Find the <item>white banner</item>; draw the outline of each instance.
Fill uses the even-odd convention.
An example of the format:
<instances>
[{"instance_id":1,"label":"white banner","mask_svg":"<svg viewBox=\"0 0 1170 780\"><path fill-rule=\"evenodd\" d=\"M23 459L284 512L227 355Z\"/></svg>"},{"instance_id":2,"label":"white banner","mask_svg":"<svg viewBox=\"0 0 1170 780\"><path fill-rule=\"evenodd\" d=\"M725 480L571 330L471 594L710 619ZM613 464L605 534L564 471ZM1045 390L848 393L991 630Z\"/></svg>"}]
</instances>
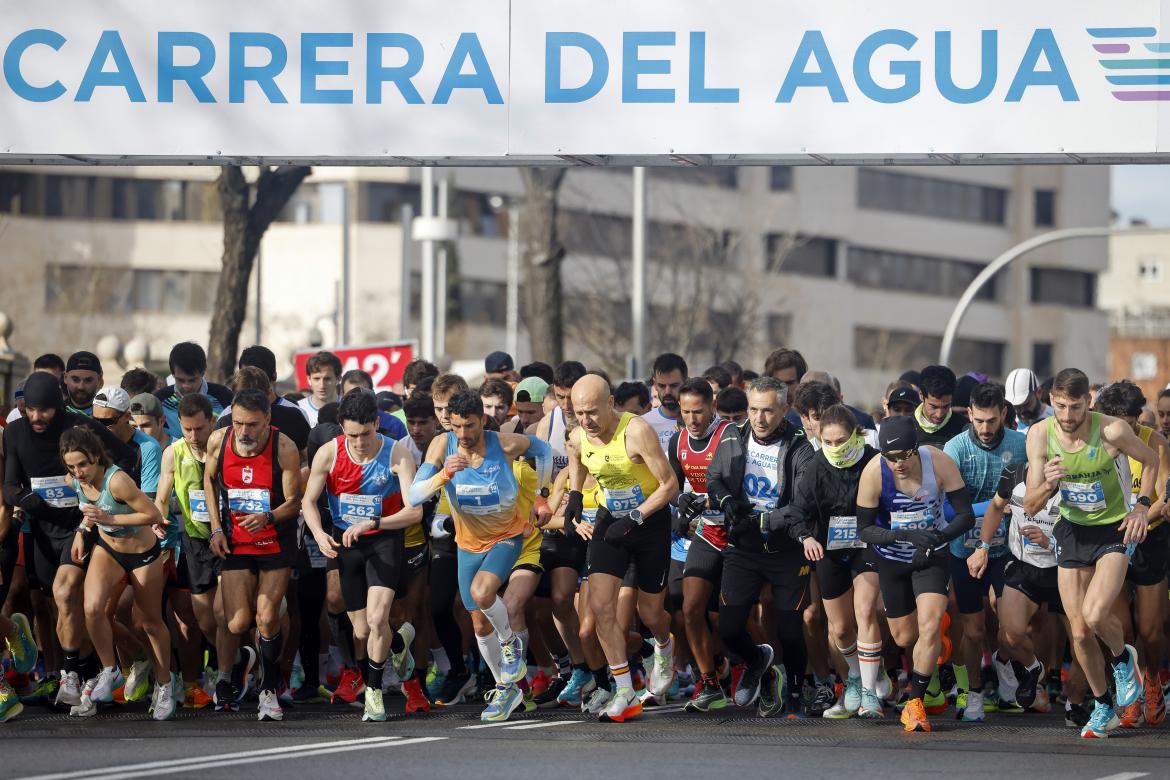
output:
<instances>
[{"instance_id":1,"label":"white banner","mask_svg":"<svg viewBox=\"0 0 1170 780\"><path fill-rule=\"evenodd\" d=\"M746 161L788 157L973 155L1146 157L1170 151L1170 31L1161 35L1168 0L986 2L979 4L823 0L819 3L679 0L592 0L588 4L526 0L284 2L205 0L191 4L64 0L0 0L3 75L0 90L0 160L75 155L209 160L248 157L404 163L423 159L515 162L562 156L751 156Z\"/></svg>"}]
</instances>

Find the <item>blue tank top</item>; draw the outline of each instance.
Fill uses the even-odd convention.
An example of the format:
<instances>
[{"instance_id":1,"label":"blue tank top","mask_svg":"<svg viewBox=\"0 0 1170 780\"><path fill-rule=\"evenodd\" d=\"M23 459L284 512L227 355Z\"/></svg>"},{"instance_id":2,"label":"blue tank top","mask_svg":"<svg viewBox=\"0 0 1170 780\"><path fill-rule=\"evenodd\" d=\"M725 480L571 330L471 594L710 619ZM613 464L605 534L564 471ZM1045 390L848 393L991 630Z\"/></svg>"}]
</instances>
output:
<instances>
[{"instance_id":1,"label":"blue tank top","mask_svg":"<svg viewBox=\"0 0 1170 780\"><path fill-rule=\"evenodd\" d=\"M115 473L121 470L117 465L111 465L106 470L101 492L96 500L92 500L87 497L76 479L73 480L73 487L76 492L80 506L89 505L95 505L112 515L123 515L135 512L130 506L115 499L109 489L111 479ZM138 530L139 526L114 526L98 524L99 529L109 536L116 538L133 536Z\"/></svg>"},{"instance_id":2,"label":"blue tank top","mask_svg":"<svg viewBox=\"0 0 1170 780\"><path fill-rule=\"evenodd\" d=\"M946 522L943 509L943 494L937 483L930 452L926 447L920 447L918 451L922 466L922 486L915 496L907 496L896 489L894 476L885 460L881 459L882 488L877 523L878 527L895 530L927 529L931 528L942 530ZM891 545L873 545L877 554L888 560L903 563L910 563L914 557L915 547L907 543L896 543Z\"/></svg>"},{"instance_id":3,"label":"blue tank top","mask_svg":"<svg viewBox=\"0 0 1170 780\"><path fill-rule=\"evenodd\" d=\"M484 431L485 451L483 461L478 467L469 466L456 473L444 488L457 523L457 536L461 547L477 553L483 547L490 546L491 540L505 534L510 536L522 532L526 518L518 519L516 508L520 488L513 472L512 463L506 456L500 443L498 434L492 431ZM448 432L446 455L450 456L458 452L458 441L453 433Z\"/></svg>"}]
</instances>

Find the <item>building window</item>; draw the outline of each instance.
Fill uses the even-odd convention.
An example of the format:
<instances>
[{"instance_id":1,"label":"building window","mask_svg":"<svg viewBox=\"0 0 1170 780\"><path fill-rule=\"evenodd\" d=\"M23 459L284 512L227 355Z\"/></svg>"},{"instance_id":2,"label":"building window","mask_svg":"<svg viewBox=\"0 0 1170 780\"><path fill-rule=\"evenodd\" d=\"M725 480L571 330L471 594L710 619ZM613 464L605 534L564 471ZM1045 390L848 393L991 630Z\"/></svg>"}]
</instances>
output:
<instances>
[{"instance_id":1,"label":"building window","mask_svg":"<svg viewBox=\"0 0 1170 780\"><path fill-rule=\"evenodd\" d=\"M985 266L974 262L855 246L849 246L846 276L853 283L863 287L958 298ZM994 277L980 288L975 299L991 301L996 299L996 278Z\"/></svg>"},{"instance_id":2,"label":"building window","mask_svg":"<svg viewBox=\"0 0 1170 780\"><path fill-rule=\"evenodd\" d=\"M1151 256L1144 256L1139 258L1138 263L1138 275L1140 281L1159 281L1162 277L1162 264L1160 258Z\"/></svg>"},{"instance_id":3,"label":"building window","mask_svg":"<svg viewBox=\"0 0 1170 780\"><path fill-rule=\"evenodd\" d=\"M791 343L792 325L792 318L790 314L768 314L766 320L766 332L769 345L781 345Z\"/></svg>"},{"instance_id":4,"label":"building window","mask_svg":"<svg viewBox=\"0 0 1170 780\"><path fill-rule=\"evenodd\" d=\"M673 166L648 167L647 171L650 179L703 186L715 186L728 189L735 189L738 185L738 168L734 166L696 166L677 165Z\"/></svg>"},{"instance_id":5,"label":"building window","mask_svg":"<svg viewBox=\"0 0 1170 780\"><path fill-rule=\"evenodd\" d=\"M831 278L836 276L837 266L837 240L833 239L775 233L766 236L766 267L768 271Z\"/></svg>"},{"instance_id":6,"label":"building window","mask_svg":"<svg viewBox=\"0 0 1170 780\"><path fill-rule=\"evenodd\" d=\"M219 276L217 272L130 268L113 266L89 266L50 264L46 267L45 308L81 315L92 314L123 314L137 312L153 312L206 314L212 311Z\"/></svg>"},{"instance_id":7,"label":"building window","mask_svg":"<svg viewBox=\"0 0 1170 780\"><path fill-rule=\"evenodd\" d=\"M1034 194L1034 226L1039 227L1054 227L1056 223L1055 204L1056 194L1054 190L1037 189Z\"/></svg>"},{"instance_id":8,"label":"building window","mask_svg":"<svg viewBox=\"0 0 1170 780\"><path fill-rule=\"evenodd\" d=\"M793 188L793 166L769 166L769 189L774 192L785 191L791 191Z\"/></svg>"},{"instance_id":9,"label":"building window","mask_svg":"<svg viewBox=\"0 0 1170 780\"><path fill-rule=\"evenodd\" d=\"M1135 352L1131 355L1131 366L1130 377L1134 380L1139 381L1155 379L1158 375L1158 362L1156 353L1143 351Z\"/></svg>"},{"instance_id":10,"label":"building window","mask_svg":"<svg viewBox=\"0 0 1170 780\"><path fill-rule=\"evenodd\" d=\"M0 171L0 213L33 217L159 221L220 221L221 213L215 182L50 174Z\"/></svg>"},{"instance_id":11,"label":"building window","mask_svg":"<svg viewBox=\"0 0 1170 780\"><path fill-rule=\"evenodd\" d=\"M1032 359L1031 363L1032 369L1043 382L1045 378L1054 376L1054 345L1051 343L1039 342L1034 342L1032 346Z\"/></svg>"},{"instance_id":12,"label":"building window","mask_svg":"<svg viewBox=\"0 0 1170 780\"><path fill-rule=\"evenodd\" d=\"M734 264L739 241L736 232L715 230L690 223L672 223L650 220L647 225L646 246L648 259L654 262L671 263L693 268L706 268ZM609 258L629 258L632 251L632 223L630 217L575 210L561 210L558 225L560 238L569 253Z\"/></svg>"},{"instance_id":13,"label":"building window","mask_svg":"<svg viewBox=\"0 0 1170 780\"><path fill-rule=\"evenodd\" d=\"M1031 302L1036 303L1047 303L1089 308L1093 308L1095 304L1096 275L1092 273L1055 268L1033 267L1031 271Z\"/></svg>"},{"instance_id":14,"label":"building window","mask_svg":"<svg viewBox=\"0 0 1170 780\"><path fill-rule=\"evenodd\" d=\"M374 182L370 182L359 185L359 205L358 212L360 221L386 223L400 223L403 205L412 205L414 215L420 215L421 191L418 184Z\"/></svg>"},{"instance_id":15,"label":"building window","mask_svg":"<svg viewBox=\"0 0 1170 780\"><path fill-rule=\"evenodd\" d=\"M897 373L910 368L937 363L941 348L942 336L938 335L863 326L854 328L854 364L859 368ZM950 363L957 372L978 371L994 376L1002 376L1007 344L1001 342L972 339L957 339L953 345Z\"/></svg>"},{"instance_id":16,"label":"building window","mask_svg":"<svg viewBox=\"0 0 1170 780\"><path fill-rule=\"evenodd\" d=\"M970 222L1002 225L1006 223L1008 193L1006 189L923 176L863 168L858 171L858 205L862 208L906 213L929 217Z\"/></svg>"}]
</instances>

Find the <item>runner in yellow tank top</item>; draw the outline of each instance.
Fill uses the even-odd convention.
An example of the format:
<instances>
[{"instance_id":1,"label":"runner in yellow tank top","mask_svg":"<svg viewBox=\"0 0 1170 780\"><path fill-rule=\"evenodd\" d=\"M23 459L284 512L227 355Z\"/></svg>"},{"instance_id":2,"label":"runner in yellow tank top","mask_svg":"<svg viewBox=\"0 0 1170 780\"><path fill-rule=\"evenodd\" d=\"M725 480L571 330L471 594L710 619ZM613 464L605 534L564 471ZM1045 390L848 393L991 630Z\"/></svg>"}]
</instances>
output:
<instances>
[{"instance_id":1,"label":"runner in yellow tank top","mask_svg":"<svg viewBox=\"0 0 1170 780\"><path fill-rule=\"evenodd\" d=\"M1089 378L1078 369L1065 369L1056 376L1051 393L1054 418L1047 424L1032 425L1027 438L1028 470L1023 510L1030 515L1038 514L1058 489L1063 494L1062 517L1054 527L1055 552L1058 566L1058 584L1063 606L1070 623L1073 649L1095 698L1092 715L1081 733L1083 738L1102 738L1119 724L1113 705L1125 708L1141 697L1137 650L1125 644L1122 623L1111 611L1125 580L1133 547L1145 538L1158 467L1158 457L1123 420L1089 411ZM1101 461L1124 455L1142 462L1143 474L1136 506L1128 512L1123 500L1118 510L1113 509L1118 477L1115 470L1100 468ZM1109 690L1098 639L1108 647L1116 689L1116 701Z\"/></svg>"},{"instance_id":2,"label":"runner in yellow tank top","mask_svg":"<svg viewBox=\"0 0 1170 780\"><path fill-rule=\"evenodd\" d=\"M1098 395L1095 407L1103 413L1117 417L1129 425L1138 437L1158 454L1159 468L1152 495L1153 503L1147 515L1147 536L1135 550L1127 575L1128 582L1134 586L1134 616L1136 643L1142 663L1143 681L1144 718L1151 725L1158 725L1165 717L1165 703L1159 679L1160 660L1164 652L1165 640L1163 624L1163 611L1166 601L1168 558L1170 554L1170 525L1165 522L1166 496L1158 496L1170 475L1170 455L1165 438L1151 428L1138 423L1138 419L1147 402L1140 388L1126 379L1106 386ZM1142 462L1130 455L1128 462L1132 491L1129 499L1131 509L1135 504L1145 472ZM1121 726L1131 728L1137 728L1143 715L1143 703L1136 702L1118 712Z\"/></svg>"},{"instance_id":3,"label":"runner in yellow tank top","mask_svg":"<svg viewBox=\"0 0 1170 780\"><path fill-rule=\"evenodd\" d=\"M602 377L590 373L574 383L571 402L581 431L568 439L570 500L565 512L566 525L576 531L582 514L582 490L587 472L593 474L602 490L604 506L599 507L595 527L582 526L578 532L588 538L589 604L596 618L598 636L617 688L605 709L598 712L603 720L623 721L641 713L641 704L634 695L627 658L625 629L616 619L618 590L631 561L637 573L639 617L655 635L656 647L649 689L655 696L663 695L673 679L673 642L670 632L670 618L664 607L666 575L669 563L670 527L669 503L678 492L677 480L650 424L629 414L619 415L614 408L610 387Z\"/></svg>"}]
</instances>

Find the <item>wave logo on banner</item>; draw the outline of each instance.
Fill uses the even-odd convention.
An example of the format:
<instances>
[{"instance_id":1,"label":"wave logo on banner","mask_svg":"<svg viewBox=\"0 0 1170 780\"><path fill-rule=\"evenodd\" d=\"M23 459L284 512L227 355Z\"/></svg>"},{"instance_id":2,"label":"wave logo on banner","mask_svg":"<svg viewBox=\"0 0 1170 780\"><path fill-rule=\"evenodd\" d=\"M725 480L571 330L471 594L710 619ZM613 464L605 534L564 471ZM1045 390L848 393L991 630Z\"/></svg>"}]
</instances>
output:
<instances>
[{"instance_id":1,"label":"wave logo on banner","mask_svg":"<svg viewBox=\"0 0 1170 780\"><path fill-rule=\"evenodd\" d=\"M1104 55L1099 61L1106 72L1106 80L1111 86L1120 88L1111 91L1115 98L1122 101L1155 101L1170 100L1170 43L1156 42L1157 29L1153 27L1106 27L1102 28L1088 28L1087 32L1094 38L1093 48L1099 55Z\"/></svg>"}]
</instances>

